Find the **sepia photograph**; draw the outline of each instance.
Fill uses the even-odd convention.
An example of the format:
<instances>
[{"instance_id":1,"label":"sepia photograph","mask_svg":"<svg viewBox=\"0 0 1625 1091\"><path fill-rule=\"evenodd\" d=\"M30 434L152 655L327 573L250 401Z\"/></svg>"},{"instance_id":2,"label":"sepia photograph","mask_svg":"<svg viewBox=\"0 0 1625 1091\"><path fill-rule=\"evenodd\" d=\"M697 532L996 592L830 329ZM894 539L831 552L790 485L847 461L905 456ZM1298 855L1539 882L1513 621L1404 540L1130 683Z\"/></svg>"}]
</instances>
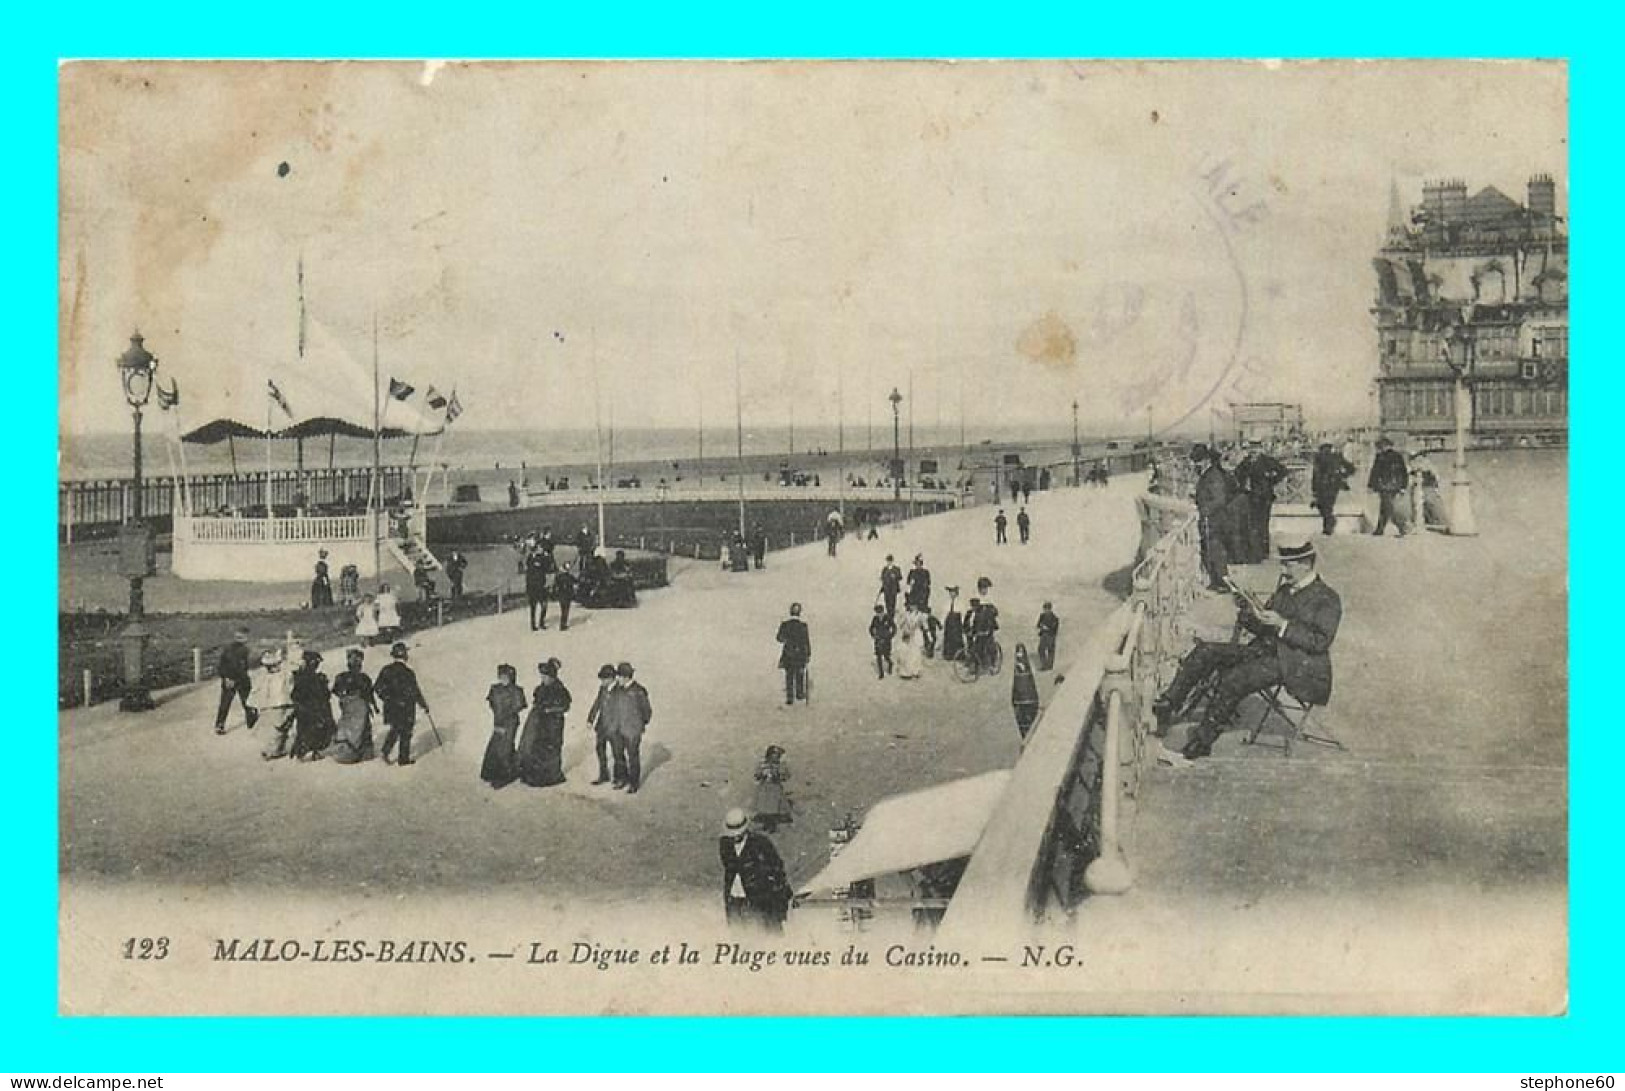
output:
<instances>
[{"instance_id":1,"label":"sepia photograph","mask_svg":"<svg viewBox=\"0 0 1625 1091\"><path fill-rule=\"evenodd\" d=\"M70 61L58 78L58 996L59 1015L1565 1015L1569 994L1569 73L1562 60Z\"/></svg>"}]
</instances>

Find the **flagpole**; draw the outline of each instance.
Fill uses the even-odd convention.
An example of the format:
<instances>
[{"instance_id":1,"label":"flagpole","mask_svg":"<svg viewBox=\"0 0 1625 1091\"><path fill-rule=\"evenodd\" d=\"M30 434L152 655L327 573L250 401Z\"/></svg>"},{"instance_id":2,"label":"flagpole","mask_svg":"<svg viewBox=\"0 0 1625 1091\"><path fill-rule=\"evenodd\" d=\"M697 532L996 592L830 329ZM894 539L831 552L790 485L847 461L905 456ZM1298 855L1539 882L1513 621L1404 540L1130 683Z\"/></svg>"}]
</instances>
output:
<instances>
[{"instance_id":1,"label":"flagpole","mask_svg":"<svg viewBox=\"0 0 1625 1091\"><path fill-rule=\"evenodd\" d=\"M598 545L602 548L606 543L604 498L603 441L601 386L596 357L596 338L595 327L590 327L590 369L593 375L596 437L595 450L597 473L597 499Z\"/></svg>"},{"instance_id":2,"label":"flagpole","mask_svg":"<svg viewBox=\"0 0 1625 1091\"><path fill-rule=\"evenodd\" d=\"M839 510L844 524L845 514L847 467L844 449L844 357L838 361L837 374L838 432Z\"/></svg>"},{"instance_id":3,"label":"flagpole","mask_svg":"<svg viewBox=\"0 0 1625 1091\"><path fill-rule=\"evenodd\" d=\"M374 393L373 464L372 486L369 498L369 509L374 557L374 580L382 580L381 547L379 532L379 511L382 499L381 466L381 418L382 410L380 402L378 323L376 309L373 318L373 371Z\"/></svg>"},{"instance_id":4,"label":"flagpole","mask_svg":"<svg viewBox=\"0 0 1625 1091\"><path fill-rule=\"evenodd\" d=\"M736 441L738 493L739 532L742 538L745 531L745 501L742 414L742 382L739 350L736 345Z\"/></svg>"},{"instance_id":5,"label":"flagpole","mask_svg":"<svg viewBox=\"0 0 1625 1091\"><path fill-rule=\"evenodd\" d=\"M271 469L272 465L271 450L271 410L272 398L267 387L265 441L265 470L264 501L267 519L273 518L273 513L271 491Z\"/></svg>"}]
</instances>

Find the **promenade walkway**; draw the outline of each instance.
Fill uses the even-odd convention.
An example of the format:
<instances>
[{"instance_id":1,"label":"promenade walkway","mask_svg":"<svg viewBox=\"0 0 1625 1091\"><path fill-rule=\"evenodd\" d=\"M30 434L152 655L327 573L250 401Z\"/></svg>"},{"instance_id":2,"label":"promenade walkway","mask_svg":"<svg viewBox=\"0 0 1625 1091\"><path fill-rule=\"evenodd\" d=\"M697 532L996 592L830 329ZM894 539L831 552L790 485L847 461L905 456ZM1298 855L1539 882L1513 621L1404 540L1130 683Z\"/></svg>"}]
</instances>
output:
<instances>
[{"instance_id":1,"label":"promenade walkway","mask_svg":"<svg viewBox=\"0 0 1625 1091\"><path fill-rule=\"evenodd\" d=\"M1141 787L1128 848L1137 883L1126 896L1087 901L1075 920L1089 952L1092 986L1132 1009L1303 1011L1305 994L1336 1011L1560 1009L1566 992L1567 800L1566 466L1561 452L1511 452L1474 458L1480 538L1319 538L1321 574L1342 596L1345 617L1334 649L1335 693L1323 721L1347 747L1346 753L1300 743L1286 759L1278 747L1246 747L1235 731L1192 768L1154 767ZM1204 620L1226 631L1234 610L1218 598L1203 604Z\"/></svg>"}]
</instances>

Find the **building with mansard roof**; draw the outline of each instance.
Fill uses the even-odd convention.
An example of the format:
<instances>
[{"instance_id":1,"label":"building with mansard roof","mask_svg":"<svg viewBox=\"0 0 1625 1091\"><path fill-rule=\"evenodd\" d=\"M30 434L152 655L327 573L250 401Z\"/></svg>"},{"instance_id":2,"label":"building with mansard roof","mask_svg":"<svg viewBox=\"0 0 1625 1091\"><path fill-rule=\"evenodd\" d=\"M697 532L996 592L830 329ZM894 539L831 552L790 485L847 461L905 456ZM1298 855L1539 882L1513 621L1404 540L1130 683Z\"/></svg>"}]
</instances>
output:
<instances>
[{"instance_id":1,"label":"building with mansard roof","mask_svg":"<svg viewBox=\"0 0 1625 1091\"><path fill-rule=\"evenodd\" d=\"M1567 443L1568 311L1567 232L1556 205L1556 187L1551 175L1532 176L1524 205L1490 185L1471 195L1460 179L1425 183L1420 207L1404 213L1396 190L1391 200L1388 239L1374 261L1378 290L1374 312L1379 336L1377 381L1381 427L1430 446L1441 446L1456 429L1454 385L1460 371L1470 391L1470 435L1477 445L1542 445Z\"/></svg>"}]
</instances>

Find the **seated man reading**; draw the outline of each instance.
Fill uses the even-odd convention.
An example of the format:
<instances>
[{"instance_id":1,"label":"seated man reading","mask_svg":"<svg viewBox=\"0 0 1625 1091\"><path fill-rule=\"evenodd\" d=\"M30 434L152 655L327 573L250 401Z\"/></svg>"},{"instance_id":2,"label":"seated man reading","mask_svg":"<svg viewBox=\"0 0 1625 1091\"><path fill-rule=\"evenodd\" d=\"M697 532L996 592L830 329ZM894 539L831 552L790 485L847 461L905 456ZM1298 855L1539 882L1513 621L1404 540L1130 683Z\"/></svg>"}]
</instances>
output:
<instances>
[{"instance_id":1,"label":"seated man reading","mask_svg":"<svg viewBox=\"0 0 1625 1091\"><path fill-rule=\"evenodd\" d=\"M1195 687L1217 674L1217 685L1199 725L1193 731L1181 753L1185 760L1205 757L1245 696L1283 682L1290 695L1307 704L1326 705L1331 694L1332 670L1329 652L1341 621L1341 597L1318 577L1314 545L1281 546L1282 581L1262 610L1256 610L1243 598L1239 624L1255 636L1249 644L1198 643L1182 662L1173 683L1153 705L1160 733L1189 699Z\"/></svg>"}]
</instances>

